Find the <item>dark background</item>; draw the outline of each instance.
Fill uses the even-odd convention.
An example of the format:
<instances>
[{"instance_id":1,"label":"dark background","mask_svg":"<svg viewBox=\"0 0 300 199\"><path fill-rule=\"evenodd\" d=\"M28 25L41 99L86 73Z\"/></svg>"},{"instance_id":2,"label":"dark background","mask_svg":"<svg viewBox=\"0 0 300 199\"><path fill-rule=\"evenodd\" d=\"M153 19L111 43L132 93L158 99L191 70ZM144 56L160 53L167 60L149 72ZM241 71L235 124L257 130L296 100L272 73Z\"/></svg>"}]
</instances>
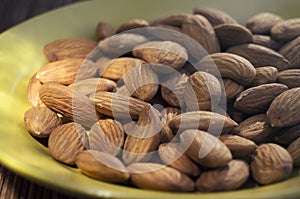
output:
<instances>
[{"instance_id":1,"label":"dark background","mask_svg":"<svg viewBox=\"0 0 300 199\"><path fill-rule=\"evenodd\" d=\"M56 8L62 6L72 3L82 1L84 0L0 0L0 33L9 28L27 19L37 15Z\"/></svg>"}]
</instances>

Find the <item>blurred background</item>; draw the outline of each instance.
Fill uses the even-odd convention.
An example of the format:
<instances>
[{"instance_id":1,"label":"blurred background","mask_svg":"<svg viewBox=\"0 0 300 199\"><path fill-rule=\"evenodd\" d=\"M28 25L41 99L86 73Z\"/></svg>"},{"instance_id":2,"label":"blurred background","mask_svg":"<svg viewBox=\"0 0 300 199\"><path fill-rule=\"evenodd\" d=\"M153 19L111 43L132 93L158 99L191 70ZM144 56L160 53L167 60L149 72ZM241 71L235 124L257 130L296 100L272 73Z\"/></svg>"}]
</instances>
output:
<instances>
[{"instance_id":1,"label":"blurred background","mask_svg":"<svg viewBox=\"0 0 300 199\"><path fill-rule=\"evenodd\" d=\"M0 20L1 18L0 27L0 33L9 28L25 20L37 15L56 8L59 7L72 3L82 1L84 0L0 0Z\"/></svg>"}]
</instances>

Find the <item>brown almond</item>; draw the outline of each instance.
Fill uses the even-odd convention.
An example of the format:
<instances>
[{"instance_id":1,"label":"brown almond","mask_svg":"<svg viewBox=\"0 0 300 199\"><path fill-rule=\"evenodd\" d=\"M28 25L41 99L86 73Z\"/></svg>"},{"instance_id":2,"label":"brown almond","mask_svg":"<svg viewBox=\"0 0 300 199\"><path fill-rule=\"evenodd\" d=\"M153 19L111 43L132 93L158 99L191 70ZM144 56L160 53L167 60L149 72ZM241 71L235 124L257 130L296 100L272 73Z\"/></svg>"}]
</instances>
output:
<instances>
[{"instance_id":1,"label":"brown almond","mask_svg":"<svg viewBox=\"0 0 300 199\"><path fill-rule=\"evenodd\" d=\"M122 58L117 58L109 61L109 63L105 64L102 65L102 68L99 69L99 75L104 78L110 79L116 81L117 81L121 78L129 71L136 67L138 67L145 63L143 60L135 58L127 57L120 57Z\"/></svg>"},{"instance_id":2,"label":"brown almond","mask_svg":"<svg viewBox=\"0 0 300 199\"><path fill-rule=\"evenodd\" d=\"M193 39L197 42L205 49L207 53L213 53L220 52L220 48L217 37L213 28L208 20L204 17L200 15L191 15L187 17L183 23L182 28L182 32Z\"/></svg>"},{"instance_id":3,"label":"brown almond","mask_svg":"<svg viewBox=\"0 0 300 199\"><path fill-rule=\"evenodd\" d=\"M117 93L105 92L98 92L91 96L90 95L90 99L95 105L95 107L96 111L100 113L108 116L112 116L116 118L128 118L132 117L133 119L137 119L140 114L146 110L150 109L150 104L147 103L139 99L132 98L127 96L121 95Z\"/></svg>"},{"instance_id":4,"label":"brown almond","mask_svg":"<svg viewBox=\"0 0 300 199\"><path fill-rule=\"evenodd\" d=\"M164 164L173 168L189 176L199 176L201 173L199 166L194 163L184 152L180 147L179 143L164 143L159 146L159 150L158 150L160 158Z\"/></svg>"},{"instance_id":5,"label":"brown almond","mask_svg":"<svg viewBox=\"0 0 300 199\"><path fill-rule=\"evenodd\" d=\"M190 158L199 164L203 166L211 168L215 168L224 166L232 160L232 155L230 151L226 145L217 138L210 134L204 131L196 130L187 130L182 132L180 136L180 146Z\"/></svg>"},{"instance_id":6,"label":"brown almond","mask_svg":"<svg viewBox=\"0 0 300 199\"><path fill-rule=\"evenodd\" d=\"M244 90L244 86L241 85L230 79L223 79L224 88L226 96L226 98L228 101L235 98L238 94Z\"/></svg>"},{"instance_id":7,"label":"brown almond","mask_svg":"<svg viewBox=\"0 0 300 199\"><path fill-rule=\"evenodd\" d=\"M64 164L74 165L75 163L75 159L78 153L82 151L86 148L88 148L88 138L85 129L79 124L72 122L59 126L53 130L49 137L48 144L49 151L52 157L61 162L66 163Z\"/></svg>"},{"instance_id":8,"label":"brown almond","mask_svg":"<svg viewBox=\"0 0 300 199\"><path fill-rule=\"evenodd\" d=\"M148 110L150 111L146 111L140 114L138 121L134 126L129 129L124 129L127 135L124 146L124 150L122 156L123 162L127 165L136 162L144 162L149 160L153 156L153 152L157 149L160 142L160 132L162 128L161 121L159 117L160 116L159 112L158 112L153 109Z\"/></svg>"},{"instance_id":9,"label":"brown almond","mask_svg":"<svg viewBox=\"0 0 300 199\"><path fill-rule=\"evenodd\" d=\"M51 62L61 60L68 58L76 58L85 59L90 52L97 46L96 42L91 40L80 38L64 38L66 39L61 39L53 41L49 43L44 46L44 53L47 59Z\"/></svg>"},{"instance_id":10,"label":"brown almond","mask_svg":"<svg viewBox=\"0 0 300 199\"><path fill-rule=\"evenodd\" d=\"M199 67L199 69L204 70L207 72L214 74L219 77L219 73L223 78L227 78L231 79L244 86L250 84L254 78L256 73L254 66L246 59L238 55L233 54L229 53L215 53L205 57L197 63L197 67Z\"/></svg>"},{"instance_id":11,"label":"brown almond","mask_svg":"<svg viewBox=\"0 0 300 199\"><path fill-rule=\"evenodd\" d=\"M214 26L222 24L237 24L237 21L230 16L226 13L220 10L215 9L211 8L202 8L198 7L200 8L194 8L193 11L194 14L201 15L208 19L212 26Z\"/></svg>"},{"instance_id":12,"label":"brown almond","mask_svg":"<svg viewBox=\"0 0 300 199\"><path fill-rule=\"evenodd\" d=\"M122 78L127 89L132 96L145 101L150 101L156 94L159 88L159 80L157 75L152 70L147 63L133 68L125 74Z\"/></svg>"},{"instance_id":13,"label":"brown almond","mask_svg":"<svg viewBox=\"0 0 300 199\"><path fill-rule=\"evenodd\" d=\"M232 130L232 133L251 140L255 142L259 142L263 140L265 138L272 133L276 131L276 129L272 128L269 124L268 122L265 114L259 114L252 116L243 121L236 127Z\"/></svg>"},{"instance_id":14,"label":"brown almond","mask_svg":"<svg viewBox=\"0 0 300 199\"><path fill-rule=\"evenodd\" d=\"M246 25L247 28L251 30L254 34L268 34L270 33L273 26L279 22L280 22L284 20L278 15L273 13L267 12L264 12L257 14L247 20Z\"/></svg>"},{"instance_id":15,"label":"brown almond","mask_svg":"<svg viewBox=\"0 0 300 199\"><path fill-rule=\"evenodd\" d=\"M287 43L283 46L280 48L279 53L285 57L290 63L290 68L296 68L300 66L300 35L293 40ZM300 19L299 21L299 29L300 27ZM299 30L299 35L300 33L300 28Z\"/></svg>"},{"instance_id":16,"label":"brown almond","mask_svg":"<svg viewBox=\"0 0 300 199\"><path fill-rule=\"evenodd\" d=\"M24 114L24 123L25 127L29 132L29 133L35 137L48 137L54 129L60 125L61 125L61 120L57 115L57 114L48 108L46 107L35 107L28 109Z\"/></svg>"},{"instance_id":17,"label":"brown almond","mask_svg":"<svg viewBox=\"0 0 300 199\"><path fill-rule=\"evenodd\" d=\"M178 73L176 73L170 77L173 77L169 79L161 84L161 93L163 100L167 102L170 105L176 107L180 108L178 107L184 106L184 91L188 78L186 75L182 75Z\"/></svg>"},{"instance_id":18,"label":"brown almond","mask_svg":"<svg viewBox=\"0 0 300 199\"><path fill-rule=\"evenodd\" d=\"M72 58L74 59L66 59L53 62L47 64L40 68L36 75L36 79L37 79L43 83L48 83L52 82L67 85L71 84L75 82L75 80L81 80L89 78L95 77L97 72L97 69L92 61L88 60L80 59L76 59Z\"/></svg>"},{"instance_id":19,"label":"brown almond","mask_svg":"<svg viewBox=\"0 0 300 199\"><path fill-rule=\"evenodd\" d=\"M112 36L100 41L97 46L109 57L118 57L131 51L132 51L135 46L139 45L148 41L148 39L144 36L139 34L129 33L121 33Z\"/></svg>"},{"instance_id":20,"label":"brown almond","mask_svg":"<svg viewBox=\"0 0 300 199\"><path fill-rule=\"evenodd\" d=\"M217 78L214 76L208 73L199 71L200 72L196 72L189 77L186 84L183 95L185 104L190 111L205 110L212 110L212 108L216 106L220 101L222 90L221 91L221 86Z\"/></svg>"},{"instance_id":21,"label":"brown almond","mask_svg":"<svg viewBox=\"0 0 300 199\"><path fill-rule=\"evenodd\" d=\"M229 149L231 151L232 155L234 158L238 158L247 156L251 154L256 150L257 146L254 142L248 139L244 138L240 136L227 134L225 135L221 135L219 138Z\"/></svg>"},{"instance_id":22,"label":"brown almond","mask_svg":"<svg viewBox=\"0 0 300 199\"><path fill-rule=\"evenodd\" d=\"M90 79L86 79L74 82L74 83L69 85L68 87L74 91L72 92L77 92L81 93L85 95L89 95L96 92L103 91L113 91L116 87L116 83L113 81L108 79L102 78L88 78Z\"/></svg>"},{"instance_id":23,"label":"brown almond","mask_svg":"<svg viewBox=\"0 0 300 199\"><path fill-rule=\"evenodd\" d=\"M111 25L109 23L103 22L99 22L96 27L96 35L98 40L102 40L115 34L116 32L115 28Z\"/></svg>"},{"instance_id":24,"label":"brown almond","mask_svg":"<svg viewBox=\"0 0 300 199\"><path fill-rule=\"evenodd\" d=\"M272 66L276 67L279 71L283 70L289 67L290 65L289 61L282 56L282 55L271 49L260 45L252 44L241 44L243 45L235 46L230 48L225 52L236 54L245 58L251 62L255 67L268 66Z\"/></svg>"},{"instance_id":25,"label":"brown almond","mask_svg":"<svg viewBox=\"0 0 300 199\"><path fill-rule=\"evenodd\" d=\"M170 142L172 139L173 141L174 135L172 129L168 126L168 122L174 117L180 114L181 112L181 110L177 108L170 107L166 107L161 111L161 115L162 117L161 122L163 126L160 133L160 142L163 143Z\"/></svg>"},{"instance_id":26,"label":"brown almond","mask_svg":"<svg viewBox=\"0 0 300 199\"><path fill-rule=\"evenodd\" d=\"M277 77L277 81L288 86L290 88L295 88L300 86L300 69L291 69L289 70L285 70L278 73Z\"/></svg>"},{"instance_id":27,"label":"brown almond","mask_svg":"<svg viewBox=\"0 0 300 199\"><path fill-rule=\"evenodd\" d=\"M300 166L300 138L298 138L290 144L287 149L287 150L291 156L293 160L293 165L296 166Z\"/></svg>"},{"instance_id":28,"label":"brown almond","mask_svg":"<svg viewBox=\"0 0 300 199\"><path fill-rule=\"evenodd\" d=\"M245 161L239 160L231 160L226 166L212 170L205 171L197 180L196 183L196 187L198 191L204 192L221 191L225 191L237 189L243 185L248 179L250 174L250 170L249 166Z\"/></svg>"},{"instance_id":29,"label":"brown almond","mask_svg":"<svg viewBox=\"0 0 300 199\"><path fill-rule=\"evenodd\" d=\"M183 113L181 114L176 116L171 120L170 120L168 124L171 129L183 131L189 129L198 129L202 130L207 131L210 133L219 133L219 135L221 130L223 134L224 133L227 133L237 126L237 123L228 117L214 112L204 111L192 111L190 112Z\"/></svg>"},{"instance_id":30,"label":"brown almond","mask_svg":"<svg viewBox=\"0 0 300 199\"><path fill-rule=\"evenodd\" d=\"M298 123L300 123L300 88L298 87L296 88L290 89L282 93L274 99L269 108L267 112L267 115L268 121L272 127L285 127L294 125Z\"/></svg>"},{"instance_id":31,"label":"brown almond","mask_svg":"<svg viewBox=\"0 0 300 199\"><path fill-rule=\"evenodd\" d=\"M277 133L276 131L275 137L275 141L279 143L280 144L290 144L299 137L300 137L300 124L297 124L289 127L281 128Z\"/></svg>"},{"instance_id":32,"label":"brown almond","mask_svg":"<svg viewBox=\"0 0 300 199\"><path fill-rule=\"evenodd\" d=\"M169 41L152 41L136 46L133 50L133 55L138 58L145 60L147 63L154 64L160 64L168 66L172 68L177 69L181 68L186 62L188 58L188 55L186 49L177 43Z\"/></svg>"},{"instance_id":33,"label":"brown almond","mask_svg":"<svg viewBox=\"0 0 300 199\"><path fill-rule=\"evenodd\" d=\"M267 35L253 35L253 43L259 45L272 49L276 51L278 51L281 47L283 44L283 42L275 40L271 37Z\"/></svg>"},{"instance_id":34,"label":"brown almond","mask_svg":"<svg viewBox=\"0 0 300 199\"><path fill-rule=\"evenodd\" d=\"M274 25L271 30L271 36L276 39L278 40L282 40L286 41L291 40L297 37L298 36L300 36L300 18L292 18L294 19L290 19L279 22Z\"/></svg>"},{"instance_id":35,"label":"brown almond","mask_svg":"<svg viewBox=\"0 0 300 199\"><path fill-rule=\"evenodd\" d=\"M263 144L258 147L255 154L252 158L251 165L251 172L254 179L259 183L264 185L283 180L289 177L292 171L293 167L293 161L290 155L287 150L280 146L275 144L270 143L268 144Z\"/></svg>"},{"instance_id":36,"label":"brown almond","mask_svg":"<svg viewBox=\"0 0 300 199\"><path fill-rule=\"evenodd\" d=\"M124 23L123 23L118 27L117 31L118 33L129 30L137 28L141 28L150 26L149 22L143 19L132 19L128 21Z\"/></svg>"},{"instance_id":37,"label":"brown almond","mask_svg":"<svg viewBox=\"0 0 300 199\"><path fill-rule=\"evenodd\" d=\"M184 21L190 14L182 13L176 13L178 14L173 14L161 17L158 18L151 22L150 21L151 26L154 26L158 24L166 25L171 26L181 27Z\"/></svg>"},{"instance_id":38,"label":"brown almond","mask_svg":"<svg viewBox=\"0 0 300 199\"><path fill-rule=\"evenodd\" d=\"M266 67L262 67L256 68L256 75L255 77L249 86L252 87L258 86L264 84L270 83L274 83L276 81L277 77L278 71L275 67L269 66L264 66Z\"/></svg>"},{"instance_id":39,"label":"brown almond","mask_svg":"<svg viewBox=\"0 0 300 199\"><path fill-rule=\"evenodd\" d=\"M239 110L243 112L251 115L265 112L269 107L269 106L274 99L283 92L288 90L288 87L283 84L274 83L270 84L264 84L259 86L248 88L250 89L245 90L238 95L234 104L234 107Z\"/></svg>"},{"instance_id":40,"label":"brown almond","mask_svg":"<svg viewBox=\"0 0 300 199\"><path fill-rule=\"evenodd\" d=\"M175 169L156 163L134 163L126 167L130 173L131 178L131 182L136 186L145 189L165 191L173 191L180 192L193 191L195 187L194 182L189 177Z\"/></svg>"},{"instance_id":41,"label":"brown almond","mask_svg":"<svg viewBox=\"0 0 300 199\"><path fill-rule=\"evenodd\" d=\"M114 183L121 183L126 182L129 178L130 176L126 168L122 162L118 159L112 155L107 153L98 151L90 150L86 150L79 153L76 158L76 164L82 173L92 178L102 181Z\"/></svg>"},{"instance_id":42,"label":"brown almond","mask_svg":"<svg viewBox=\"0 0 300 199\"><path fill-rule=\"evenodd\" d=\"M87 127L91 127L95 123L97 122L100 117L96 113L95 109L93 105L90 101L88 97L78 92L74 93L66 86L61 85L56 83L48 83L42 85L40 91L40 97L43 103L49 108L59 113L65 117L69 120L74 121L82 125Z\"/></svg>"},{"instance_id":43,"label":"brown almond","mask_svg":"<svg viewBox=\"0 0 300 199\"><path fill-rule=\"evenodd\" d=\"M111 154L115 156L119 154L124 143L125 135L123 131L122 127L120 123L114 120L110 119L103 119L105 120L100 120L92 126L92 127L89 134L89 141L90 149L105 152Z\"/></svg>"},{"instance_id":44,"label":"brown almond","mask_svg":"<svg viewBox=\"0 0 300 199\"><path fill-rule=\"evenodd\" d=\"M243 26L238 24L219 24L221 25L214 26L214 29L218 39L220 45L223 50L225 50L233 46L239 45L247 43L251 43L253 40L252 34L250 30Z\"/></svg>"},{"instance_id":45,"label":"brown almond","mask_svg":"<svg viewBox=\"0 0 300 199\"><path fill-rule=\"evenodd\" d=\"M27 89L27 97L30 104L34 107L41 107L45 106L40 99L39 95L39 91L42 84L36 77L36 74L34 74L31 78L28 84Z\"/></svg>"}]
</instances>

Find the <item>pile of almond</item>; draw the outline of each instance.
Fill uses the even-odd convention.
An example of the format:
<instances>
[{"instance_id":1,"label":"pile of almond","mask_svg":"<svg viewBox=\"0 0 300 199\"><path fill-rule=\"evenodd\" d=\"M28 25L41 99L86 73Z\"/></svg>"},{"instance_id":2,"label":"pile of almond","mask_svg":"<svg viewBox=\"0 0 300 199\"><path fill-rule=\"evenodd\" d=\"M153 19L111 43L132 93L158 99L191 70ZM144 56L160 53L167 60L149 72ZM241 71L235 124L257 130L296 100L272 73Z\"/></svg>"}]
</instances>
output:
<instances>
[{"instance_id":1,"label":"pile of almond","mask_svg":"<svg viewBox=\"0 0 300 199\"><path fill-rule=\"evenodd\" d=\"M208 8L195 8L193 14L180 13L162 17L149 22L142 19L134 19L122 24L116 29L108 23L100 22L96 29L97 41L80 38L66 38L50 42L44 48L44 53L49 62L43 66L34 74L29 83L27 92L29 101L32 107L25 112L24 119L25 126L31 135L37 138L46 139L49 152L53 158L65 164L78 167L83 174L98 180L149 189L169 191L194 191L205 192L230 190L254 186L255 182L261 185L269 184L287 179L293 171L293 166L300 166L300 18L286 20L273 13L261 13L249 18L244 26L222 11Z\"/></svg>"}]
</instances>

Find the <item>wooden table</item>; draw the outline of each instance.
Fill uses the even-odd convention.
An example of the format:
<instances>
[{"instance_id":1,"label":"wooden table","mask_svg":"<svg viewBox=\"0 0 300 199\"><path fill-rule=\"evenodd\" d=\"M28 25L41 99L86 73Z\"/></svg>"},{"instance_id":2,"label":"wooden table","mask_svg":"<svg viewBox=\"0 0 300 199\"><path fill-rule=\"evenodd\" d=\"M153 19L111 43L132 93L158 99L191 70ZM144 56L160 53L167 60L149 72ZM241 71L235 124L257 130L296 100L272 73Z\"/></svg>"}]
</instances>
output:
<instances>
[{"instance_id":1,"label":"wooden table","mask_svg":"<svg viewBox=\"0 0 300 199\"><path fill-rule=\"evenodd\" d=\"M51 189L47 187L41 186L22 177L4 167L0 163L0 199L46 199L50 198L59 199L70 199L75 197L66 195ZM17 24L23 21L52 9L75 2L79 1L81 0L16 0L0 0L0 33Z\"/></svg>"}]
</instances>

